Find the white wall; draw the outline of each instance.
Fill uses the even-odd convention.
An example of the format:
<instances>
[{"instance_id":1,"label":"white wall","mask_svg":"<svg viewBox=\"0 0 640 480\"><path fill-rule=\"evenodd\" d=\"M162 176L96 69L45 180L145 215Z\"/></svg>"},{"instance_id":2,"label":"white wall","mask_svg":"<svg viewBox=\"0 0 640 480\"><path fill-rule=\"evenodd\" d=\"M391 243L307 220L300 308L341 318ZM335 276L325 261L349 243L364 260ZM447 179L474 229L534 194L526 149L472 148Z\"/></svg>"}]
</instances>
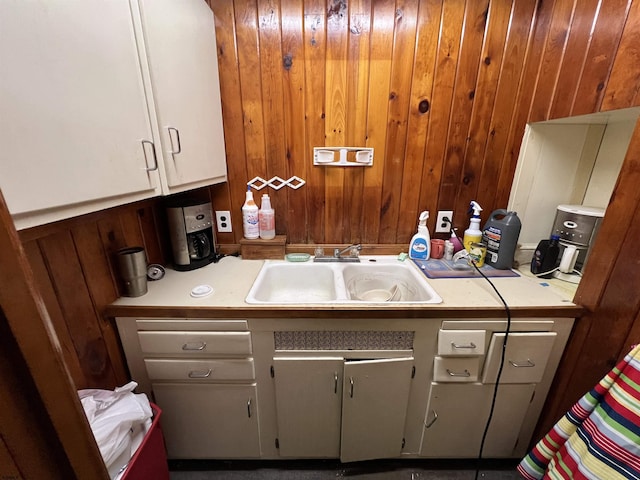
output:
<instances>
[{"instance_id":1,"label":"white wall","mask_svg":"<svg viewBox=\"0 0 640 480\"><path fill-rule=\"evenodd\" d=\"M508 209L516 211L522 222L519 243L526 249L535 247L540 240L549 237L558 204L575 204L603 208L607 206L627 150L639 114L640 107L579 117L529 124L525 131L511 192Z\"/></svg>"}]
</instances>

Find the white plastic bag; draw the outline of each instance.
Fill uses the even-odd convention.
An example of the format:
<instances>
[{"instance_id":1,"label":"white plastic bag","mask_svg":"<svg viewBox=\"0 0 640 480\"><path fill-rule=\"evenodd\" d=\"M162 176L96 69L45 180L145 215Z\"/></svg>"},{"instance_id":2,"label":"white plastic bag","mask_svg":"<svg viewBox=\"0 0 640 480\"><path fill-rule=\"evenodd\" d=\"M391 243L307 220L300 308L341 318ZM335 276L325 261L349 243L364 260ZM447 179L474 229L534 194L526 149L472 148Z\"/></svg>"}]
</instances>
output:
<instances>
[{"instance_id":1,"label":"white plastic bag","mask_svg":"<svg viewBox=\"0 0 640 480\"><path fill-rule=\"evenodd\" d=\"M152 412L148 399L145 394L134 394L133 390L137 387L137 382L131 382L121 387L117 387L114 391L93 389L78 390L78 393L86 415L111 478L115 478L126 465L144 438L144 434L140 435L141 431L146 433L151 425Z\"/></svg>"}]
</instances>

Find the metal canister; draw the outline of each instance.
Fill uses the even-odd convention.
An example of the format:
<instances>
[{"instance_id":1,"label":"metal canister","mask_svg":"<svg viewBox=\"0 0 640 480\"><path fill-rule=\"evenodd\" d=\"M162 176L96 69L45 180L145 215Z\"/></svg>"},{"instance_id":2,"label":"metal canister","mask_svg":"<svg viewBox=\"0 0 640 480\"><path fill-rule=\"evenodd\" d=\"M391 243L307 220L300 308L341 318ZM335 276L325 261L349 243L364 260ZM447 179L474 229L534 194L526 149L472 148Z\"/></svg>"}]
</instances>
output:
<instances>
[{"instance_id":1,"label":"metal canister","mask_svg":"<svg viewBox=\"0 0 640 480\"><path fill-rule=\"evenodd\" d=\"M484 264L487 248L485 244L479 243L471 243L469 248L468 261L469 265L473 266L474 263L480 269Z\"/></svg>"}]
</instances>

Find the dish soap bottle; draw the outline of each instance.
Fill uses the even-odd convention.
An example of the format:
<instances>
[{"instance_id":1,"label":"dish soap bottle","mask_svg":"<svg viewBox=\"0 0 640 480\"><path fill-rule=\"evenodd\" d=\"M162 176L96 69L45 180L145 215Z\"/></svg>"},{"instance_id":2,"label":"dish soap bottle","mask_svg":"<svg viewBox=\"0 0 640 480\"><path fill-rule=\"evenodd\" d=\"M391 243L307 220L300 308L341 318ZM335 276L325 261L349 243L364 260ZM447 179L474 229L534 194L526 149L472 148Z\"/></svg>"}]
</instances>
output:
<instances>
[{"instance_id":1,"label":"dish soap bottle","mask_svg":"<svg viewBox=\"0 0 640 480\"><path fill-rule=\"evenodd\" d=\"M253 198L253 194L250 187L247 188L245 203L242 207L243 227L243 234L246 239L255 239L259 238L259 222L258 207Z\"/></svg>"},{"instance_id":2,"label":"dish soap bottle","mask_svg":"<svg viewBox=\"0 0 640 480\"><path fill-rule=\"evenodd\" d=\"M275 213L273 208L271 206L269 194L263 194L261 206L259 212L259 237L266 240L275 238Z\"/></svg>"},{"instance_id":3,"label":"dish soap bottle","mask_svg":"<svg viewBox=\"0 0 640 480\"><path fill-rule=\"evenodd\" d=\"M475 201L471 201L470 206L470 211L473 211L473 214L471 218L469 227L465 230L463 238L463 247L469 252L471 243L480 243L482 239L482 233L480 229L480 213L482 209L479 204Z\"/></svg>"},{"instance_id":4,"label":"dish soap bottle","mask_svg":"<svg viewBox=\"0 0 640 480\"><path fill-rule=\"evenodd\" d=\"M418 229L416 234L411 239L409 250L409 257L413 259L428 260L430 256L430 235L426 223L429 216L429 211L423 211L419 217Z\"/></svg>"}]
</instances>

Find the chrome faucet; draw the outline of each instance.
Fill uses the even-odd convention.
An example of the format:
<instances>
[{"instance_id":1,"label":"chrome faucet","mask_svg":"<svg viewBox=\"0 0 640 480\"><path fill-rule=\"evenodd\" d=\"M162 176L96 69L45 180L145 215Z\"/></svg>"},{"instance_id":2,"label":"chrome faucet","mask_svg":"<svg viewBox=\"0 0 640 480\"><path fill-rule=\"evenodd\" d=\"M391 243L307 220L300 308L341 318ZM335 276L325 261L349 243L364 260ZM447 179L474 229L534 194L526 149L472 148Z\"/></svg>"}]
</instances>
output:
<instances>
[{"instance_id":1,"label":"chrome faucet","mask_svg":"<svg viewBox=\"0 0 640 480\"><path fill-rule=\"evenodd\" d=\"M335 248L333 254L334 255L324 255L323 248L316 249L316 254L314 258L314 262L360 262L359 253L362 248L360 244L352 244L343 249ZM345 255L348 251L349 255Z\"/></svg>"},{"instance_id":2,"label":"chrome faucet","mask_svg":"<svg viewBox=\"0 0 640 480\"><path fill-rule=\"evenodd\" d=\"M358 257L358 253L362 248L360 244L353 244L341 250L337 248L334 251L334 257L338 259L345 258L349 258L347 257L342 257L342 255L348 251L350 252L348 257Z\"/></svg>"}]
</instances>

